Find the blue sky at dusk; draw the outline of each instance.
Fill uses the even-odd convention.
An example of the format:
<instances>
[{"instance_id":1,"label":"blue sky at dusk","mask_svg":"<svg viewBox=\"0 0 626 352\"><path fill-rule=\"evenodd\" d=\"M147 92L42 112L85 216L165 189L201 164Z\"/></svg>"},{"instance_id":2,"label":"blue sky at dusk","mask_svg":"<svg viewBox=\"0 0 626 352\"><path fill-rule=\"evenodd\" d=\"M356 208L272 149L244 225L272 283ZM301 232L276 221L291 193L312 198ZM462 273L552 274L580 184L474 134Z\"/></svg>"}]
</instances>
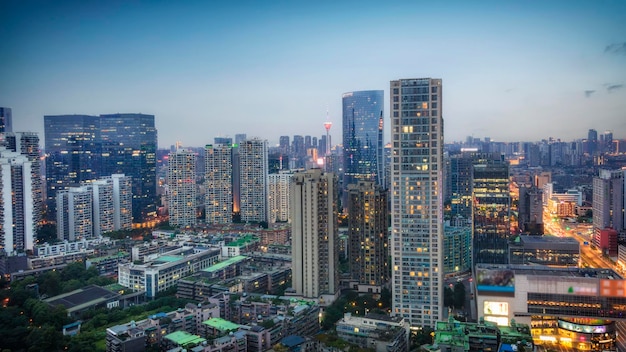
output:
<instances>
[{"instance_id":1,"label":"blue sky at dusk","mask_svg":"<svg viewBox=\"0 0 626 352\"><path fill-rule=\"evenodd\" d=\"M341 141L341 93L357 90L385 89L385 115L388 119L388 81L401 78L433 77L443 79L443 112L446 142L462 140L469 135L501 141L538 140L551 137L567 140L585 137L589 128L613 131L616 138L626 138L626 1L341 1L184 1L5 1L0 2L0 105L13 108L14 130L41 132L43 141L43 116L59 114L100 114L122 112L139 112L155 114L161 148L181 141L184 146L200 146L213 141L213 137L245 133L277 143L279 135L322 135L328 109L334 144Z\"/></svg>"}]
</instances>

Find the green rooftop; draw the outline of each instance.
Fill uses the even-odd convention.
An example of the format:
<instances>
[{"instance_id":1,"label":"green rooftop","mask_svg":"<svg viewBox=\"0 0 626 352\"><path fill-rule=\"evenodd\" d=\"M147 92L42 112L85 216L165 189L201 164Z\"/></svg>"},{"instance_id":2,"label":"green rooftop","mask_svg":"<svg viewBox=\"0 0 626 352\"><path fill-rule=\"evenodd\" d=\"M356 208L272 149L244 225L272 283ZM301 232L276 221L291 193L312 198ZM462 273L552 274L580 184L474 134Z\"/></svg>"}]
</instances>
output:
<instances>
[{"instance_id":1,"label":"green rooftop","mask_svg":"<svg viewBox=\"0 0 626 352\"><path fill-rule=\"evenodd\" d=\"M207 325L222 332L237 330L239 327L239 325L231 322L230 321L219 318L212 318L208 320L203 322L203 324Z\"/></svg>"},{"instance_id":2,"label":"green rooftop","mask_svg":"<svg viewBox=\"0 0 626 352\"><path fill-rule=\"evenodd\" d=\"M248 258L247 257L242 255L240 255L228 259L219 263L217 263L209 267L202 270L202 271L212 273L223 269L231 265L235 264L244 260Z\"/></svg>"},{"instance_id":3,"label":"green rooftop","mask_svg":"<svg viewBox=\"0 0 626 352\"><path fill-rule=\"evenodd\" d=\"M240 247L250 243L259 241L259 237L249 234L247 234L243 236L234 241L229 243L227 246L232 247Z\"/></svg>"},{"instance_id":4,"label":"green rooftop","mask_svg":"<svg viewBox=\"0 0 626 352\"><path fill-rule=\"evenodd\" d=\"M177 331L164 336L164 338L168 339L172 341L176 344L182 347L186 347L190 345L198 345L207 340L199 336L188 333L184 331Z\"/></svg>"}]
</instances>

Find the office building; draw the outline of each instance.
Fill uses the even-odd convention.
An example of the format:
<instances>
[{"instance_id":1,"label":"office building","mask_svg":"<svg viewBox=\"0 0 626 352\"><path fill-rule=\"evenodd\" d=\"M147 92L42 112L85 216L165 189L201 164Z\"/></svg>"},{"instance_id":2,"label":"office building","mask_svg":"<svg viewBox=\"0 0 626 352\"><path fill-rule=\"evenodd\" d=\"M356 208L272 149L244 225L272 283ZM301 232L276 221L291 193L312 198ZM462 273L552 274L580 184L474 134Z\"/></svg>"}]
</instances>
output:
<instances>
[{"instance_id":1,"label":"office building","mask_svg":"<svg viewBox=\"0 0 626 352\"><path fill-rule=\"evenodd\" d=\"M233 166L232 162L233 154L233 147L229 144L217 144L213 145L206 145L205 150L205 175L206 189L205 202L206 224L223 224L232 222L233 212Z\"/></svg>"},{"instance_id":2,"label":"office building","mask_svg":"<svg viewBox=\"0 0 626 352\"><path fill-rule=\"evenodd\" d=\"M157 187L156 166L157 133L154 115L130 113L112 114L100 115L100 133L102 149L102 167L100 176L109 176L115 174L123 174L132 178L132 203L133 207L132 214L133 222L138 223L149 221L154 219L156 215L157 196L156 191Z\"/></svg>"},{"instance_id":3,"label":"office building","mask_svg":"<svg viewBox=\"0 0 626 352\"><path fill-rule=\"evenodd\" d=\"M589 129L588 133L587 144L587 151L590 156L594 156L598 151L598 135L597 130L593 129Z\"/></svg>"},{"instance_id":4,"label":"office building","mask_svg":"<svg viewBox=\"0 0 626 352\"><path fill-rule=\"evenodd\" d=\"M383 124L384 90L372 90L370 91L359 91L344 93L342 97L343 109L343 166L344 170L343 185L344 189L350 184L354 184L361 180L373 181L380 185L384 185L383 178L383 156L382 152L383 142Z\"/></svg>"},{"instance_id":5,"label":"office building","mask_svg":"<svg viewBox=\"0 0 626 352\"><path fill-rule=\"evenodd\" d=\"M594 237L599 237L600 231L610 227L619 232L624 231L625 217L624 206L625 200L626 170L611 170L601 169L598 176L593 178L593 223Z\"/></svg>"},{"instance_id":6,"label":"office building","mask_svg":"<svg viewBox=\"0 0 626 352\"><path fill-rule=\"evenodd\" d=\"M8 151L5 147L0 147L0 211L0 247L0 254L3 249L6 254L11 255L24 252L28 250L33 250L34 246L35 233L38 223L39 215L34 213L35 195L33 191L35 184L32 171L33 165L27 156L13 151Z\"/></svg>"},{"instance_id":7,"label":"office building","mask_svg":"<svg viewBox=\"0 0 626 352\"><path fill-rule=\"evenodd\" d=\"M241 221L246 222L268 222L268 194L267 190L268 184L267 180L268 176L268 150L267 141L254 138L246 140L239 144L240 196L240 211Z\"/></svg>"},{"instance_id":8,"label":"office building","mask_svg":"<svg viewBox=\"0 0 626 352\"><path fill-rule=\"evenodd\" d=\"M195 174L196 172L196 156L194 152L188 150L180 149L170 153L169 154L167 175L168 197L169 222L171 226L183 227L195 225L197 221L196 212L196 195L197 195Z\"/></svg>"},{"instance_id":9,"label":"office building","mask_svg":"<svg viewBox=\"0 0 626 352\"><path fill-rule=\"evenodd\" d=\"M57 191L79 186L82 182L94 180L100 175L100 158L102 151L100 143L100 120L99 116L77 115L60 115L56 116L44 116L46 167L46 195L47 215L49 219L54 219L56 215L56 197Z\"/></svg>"},{"instance_id":10,"label":"office building","mask_svg":"<svg viewBox=\"0 0 626 352\"><path fill-rule=\"evenodd\" d=\"M137 114L110 114L101 116L71 115L44 116L46 164L47 206L49 218L55 218L56 192L94 180L102 176L109 176L115 174L124 174L132 177L133 193L133 204L132 221L138 223L149 221L156 216L156 159L157 137L153 115Z\"/></svg>"},{"instance_id":11,"label":"office building","mask_svg":"<svg viewBox=\"0 0 626 352\"><path fill-rule=\"evenodd\" d=\"M339 291L339 249L337 207L337 177L331 173L325 173L318 169L309 170L295 173L291 179L290 190L290 208L292 227L292 285L298 295L308 298L320 298L326 303L330 304L337 298Z\"/></svg>"},{"instance_id":12,"label":"office building","mask_svg":"<svg viewBox=\"0 0 626 352\"><path fill-rule=\"evenodd\" d=\"M12 132L12 109L7 107L0 107L0 133Z\"/></svg>"},{"instance_id":13,"label":"office building","mask_svg":"<svg viewBox=\"0 0 626 352\"><path fill-rule=\"evenodd\" d=\"M268 175L269 220L270 223L283 222L288 222L290 218L289 207L289 196L290 182L293 172L289 171L281 171L278 173Z\"/></svg>"},{"instance_id":14,"label":"office building","mask_svg":"<svg viewBox=\"0 0 626 352\"><path fill-rule=\"evenodd\" d=\"M389 281L390 271L388 260L389 255L388 240L388 192L372 181L359 181L358 183L348 185L347 193L349 218L348 227L350 271L353 279L356 283L358 291L380 293L382 289Z\"/></svg>"},{"instance_id":15,"label":"office building","mask_svg":"<svg viewBox=\"0 0 626 352\"><path fill-rule=\"evenodd\" d=\"M533 235L544 235L543 212L543 190L533 185L527 186L522 184L519 188L518 219L519 228L522 232Z\"/></svg>"},{"instance_id":16,"label":"office building","mask_svg":"<svg viewBox=\"0 0 626 352\"><path fill-rule=\"evenodd\" d=\"M581 259L580 252L580 244L576 239L569 237L560 237L545 235L546 236L528 235L520 235L515 238L509 246L509 264L539 265L562 266L568 266L575 267L579 265Z\"/></svg>"},{"instance_id":17,"label":"office building","mask_svg":"<svg viewBox=\"0 0 626 352\"><path fill-rule=\"evenodd\" d=\"M391 241L393 301L391 315L404 318L413 326L427 326L434 327L437 320L442 320L443 298L443 265L442 260L443 236L443 124L441 100L442 96L442 79L421 78L396 80L390 82L391 128L392 157L391 165Z\"/></svg>"},{"instance_id":18,"label":"office building","mask_svg":"<svg viewBox=\"0 0 626 352\"><path fill-rule=\"evenodd\" d=\"M494 154L484 154L473 166L472 194L473 206L472 223L474 259L473 264L480 263L506 264L508 259L507 248L510 235L510 223L511 199L509 187L510 183L509 176L509 165L502 155Z\"/></svg>"}]
</instances>

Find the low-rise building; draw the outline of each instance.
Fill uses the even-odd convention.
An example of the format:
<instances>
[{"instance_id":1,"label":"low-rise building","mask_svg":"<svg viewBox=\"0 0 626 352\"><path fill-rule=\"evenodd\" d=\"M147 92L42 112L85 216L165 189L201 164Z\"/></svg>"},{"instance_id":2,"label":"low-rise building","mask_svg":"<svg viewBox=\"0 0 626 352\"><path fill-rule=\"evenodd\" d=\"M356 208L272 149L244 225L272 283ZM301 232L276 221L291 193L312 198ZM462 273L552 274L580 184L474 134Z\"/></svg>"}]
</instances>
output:
<instances>
[{"instance_id":1,"label":"low-rise building","mask_svg":"<svg viewBox=\"0 0 626 352\"><path fill-rule=\"evenodd\" d=\"M370 348L377 352L386 352L390 351L403 352L409 351L409 346L410 324L400 317L393 317L377 314L369 314L363 317L353 316L347 312L342 319L337 324L336 328L338 336L342 339L348 342L359 346L363 348Z\"/></svg>"}]
</instances>

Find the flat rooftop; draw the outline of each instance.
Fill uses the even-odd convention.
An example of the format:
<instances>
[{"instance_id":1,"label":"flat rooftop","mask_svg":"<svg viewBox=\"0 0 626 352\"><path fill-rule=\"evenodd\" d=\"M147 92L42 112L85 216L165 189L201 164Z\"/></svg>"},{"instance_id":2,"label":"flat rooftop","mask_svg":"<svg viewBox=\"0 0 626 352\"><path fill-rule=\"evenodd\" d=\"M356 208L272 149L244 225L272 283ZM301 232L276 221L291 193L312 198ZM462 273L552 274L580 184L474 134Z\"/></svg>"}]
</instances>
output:
<instances>
[{"instance_id":1,"label":"flat rooftop","mask_svg":"<svg viewBox=\"0 0 626 352\"><path fill-rule=\"evenodd\" d=\"M217 263L209 267L202 270L202 271L211 273L214 272L221 270L229 266L240 262L248 258L247 257L242 255L238 256L232 257L226 260L219 263Z\"/></svg>"},{"instance_id":2,"label":"flat rooftop","mask_svg":"<svg viewBox=\"0 0 626 352\"><path fill-rule=\"evenodd\" d=\"M199 336L188 333L184 331L177 331L164 336L167 339L171 341L180 346L185 347L189 345L197 345L207 340Z\"/></svg>"},{"instance_id":3,"label":"flat rooftop","mask_svg":"<svg viewBox=\"0 0 626 352\"><path fill-rule=\"evenodd\" d=\"M616 272L611 269L603 268L562 268L543 266L528 265L484 264L476 264L475 270L511 270L517 275L554 276L580 278L616 279L622 279L622 277Z\"/></svg>"},{"instance_id":4,"label":"flat rooftop","mask_svg":"<svg viewBox=\"0 0 626 352\"><path fill-rule=\"evenodd\" d=\"M119 294L98 286L92 285L67 293L66 293L43 300L47 303L53 306L62 305L67 309L69 313L102 303L119 296Z\"/></svg>"},{"instance_id":5,"label":"flat rooftop","mask_svg":"<svg viewBox=\"0 0 626 352\"><path fill-rule=\"evenodd\" d=\"M203 322L203 324L207 325L222 332L229 331L237 330L239 327L239 325L224 319L218 318L212 318L208 320Z\"/></svg>"}]
</instances>

